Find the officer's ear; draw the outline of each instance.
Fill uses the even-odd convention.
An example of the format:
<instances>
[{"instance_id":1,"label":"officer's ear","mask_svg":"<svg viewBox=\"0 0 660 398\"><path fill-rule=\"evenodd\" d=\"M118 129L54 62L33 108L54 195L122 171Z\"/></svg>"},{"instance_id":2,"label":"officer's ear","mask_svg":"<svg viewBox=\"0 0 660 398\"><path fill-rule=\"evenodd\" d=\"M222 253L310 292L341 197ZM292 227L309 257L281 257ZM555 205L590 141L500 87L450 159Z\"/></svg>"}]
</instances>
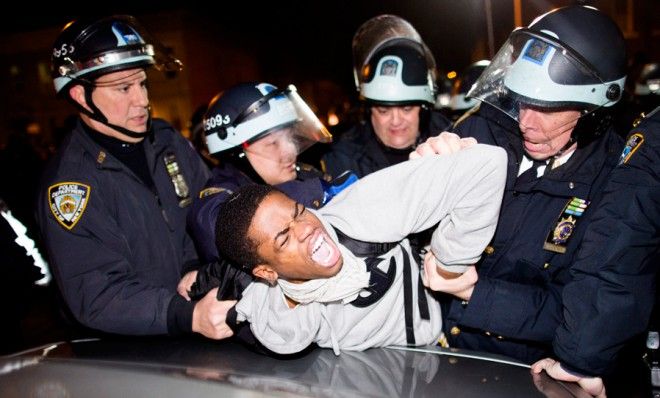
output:
<instances>
[{"instance_id":1,"label":"officer's ear","mask_svg":"<svg viewBox=\"0 0 660 398\"><path fill-rule=\"evenodd\" d=\"M254 267L252 271L253 275L266 281L270 284L274 285L278 278L278 273L270 266L266 264L259 264Z\"/></svg>"},{"instance_id":2,"label":"officer's ear","mask_svg":"<svg viewBox=\"0 0 660 398\"><path fill-rule=\"evenodd\" d=\"M82 107L86 109L90 110L86 102L85 89L81 84L77 84L72 86L69 90L69 94L70 98Z\"/></svg>"}]
</instances>

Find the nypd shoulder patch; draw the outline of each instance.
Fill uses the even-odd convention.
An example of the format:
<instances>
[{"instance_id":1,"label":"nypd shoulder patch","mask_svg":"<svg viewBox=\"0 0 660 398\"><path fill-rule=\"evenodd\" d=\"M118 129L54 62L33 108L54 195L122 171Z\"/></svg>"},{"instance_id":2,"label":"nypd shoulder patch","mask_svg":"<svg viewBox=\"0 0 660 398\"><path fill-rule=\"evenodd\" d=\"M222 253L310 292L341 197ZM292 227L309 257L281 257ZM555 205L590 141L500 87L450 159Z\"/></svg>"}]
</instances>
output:
<instances>
[{"instance_id":1,"label":"nypd shoulder patch","mask_svg":"<svg viewBox=\"0 0 660 398\"><path fill-rule=\"evenodd\" d=\"M628 138L619 159L619 165L627 163L632 156L641 146L645 140L644 135L640 132L636 132L631 135Z\"/></svg>"},{"instance_id":2,"label":"nypd shoulder patch","mask_svg":"<svg viewBox=\"0 0 660 398\"><path fill-rule=\"evenodd\" d=\"M89 200L91 190L90 186L77 182L64 182L52 185L48 188L48 199L50 209L56 220L66 229L71 230L81 218L85 210Z\"/></svg>"}]
</instances>

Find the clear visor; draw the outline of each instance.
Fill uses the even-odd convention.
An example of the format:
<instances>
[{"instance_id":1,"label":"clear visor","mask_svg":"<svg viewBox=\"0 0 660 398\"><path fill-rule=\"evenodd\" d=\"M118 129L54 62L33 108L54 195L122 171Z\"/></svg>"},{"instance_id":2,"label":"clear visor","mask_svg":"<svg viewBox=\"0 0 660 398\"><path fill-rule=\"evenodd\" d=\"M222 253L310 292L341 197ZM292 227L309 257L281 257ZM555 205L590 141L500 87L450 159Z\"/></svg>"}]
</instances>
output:
<instances>
[{"instance_id":1,"label":"clear visor","mask_svg":"<svg viewBox=\"0 0 660 398\"><path fill-rule=\"evenodd\" d=\"M313 141L297 134L295 126L291 125L273 129L273 130L250 143L245 143L241 155L246 157L254 171L268 184L273 185L284 183L295 179L297 175L297 157L299 152L313 143Z\"/></svg>"},{"instance_id":2,"label":"clear visor","mask_svg":"<svg viewBox=\"0 0 660 398\"><path fill-rule=\"evenodd\" d=\"M467 94L467 98L473 98L487 103L504 112L515 120L520 121L520 110L531 108L547 112L558 112L568 110L579 110L583 114L591 112L603 106L613 105L618 99L612 100L608 98L608 91L614 83L622 87L626 77L613 82L604 82L587 62L571 50L563 46L548 34L543 35L523 29L513 32L493 60Z\"/></svg>"},{"instance_id":3,"label":"clear visor","mask_svg":"<svg viewBox=\"0 0 660 398\"><path fill-rule=\"evenodd\" d=\"M428 67L433 75L435 72L435 61L432 54L421 38L419 34L410 23L397 16L391 15L380 15L369 20L362 25L353 37L352 47L354 67L354 74L355 84L358 88L363 81L361 77L366 76L362 71L363 67L367 64L375 52L393 40L406 40L419 45L421 51L425 56Z\"/></svg>"},{"instance_id":4,"label":"clear visor","mask_svg":"<svg viewBox=\"0 0 660 398\"><path fill-rule=\"evenodd\" d=\"M142 43L144 47L149 54L154 60L154 66L157 70L167 72L177 72L183 70L183 63L173 55L172 49L166 47L147 30L134 18L131 16L115 16L116 19L123 19L142 39ZM120 47L117 52L120 58L122 52ZM113 62L109 58L109 63ZM111 55L105 55L110 57Z\"/></svg>"},{"instance_id":5,"label":"clear visor","mask_svg":"<svg viewBox=\"0 0 660 398\"><path fill-rule=\"evenodd\" d=\"M268 162L274 167L294 167L298 154L313 143L312 141L295 134L292 126L276 129L250 143L243 144L243 151L254 164L255 157L261 162Z\"/></svg>"},{"instance_id":6,"label":"clear visor","mask_svg":"<svg viewBox=\"0 0 660 398\"><path fill-rule=\"evenodd\" d=\"M259 114L259 108L268 104L269 111L258 117L247 120L237 126L237 135L243 135L239 130L263 131L261 133L246 141L242 145L244 152L273 160L282 159L286 162L291 158L295 160L296 156L317 142L328 143L332 141L332 135L317 117L297 92L295 86L291 85L286 89L276 92L269 100L260 103L252 112Z\"/></svg>"}]
</instances>

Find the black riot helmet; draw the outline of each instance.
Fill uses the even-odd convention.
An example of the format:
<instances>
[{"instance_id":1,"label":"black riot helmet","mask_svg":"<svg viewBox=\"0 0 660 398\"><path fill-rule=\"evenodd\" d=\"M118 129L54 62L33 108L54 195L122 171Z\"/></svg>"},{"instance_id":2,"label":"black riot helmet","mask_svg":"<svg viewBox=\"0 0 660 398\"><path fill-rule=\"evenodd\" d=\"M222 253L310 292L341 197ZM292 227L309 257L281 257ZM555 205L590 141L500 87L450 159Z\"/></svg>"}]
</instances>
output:
<instances>
[{"instance_id":1,"label":"black riot helmet","mask_svg":"<svg viewBox=\"0 0 660 398\"><path fill-rule=\"evenodd\" d=\"M553 10L538 17L527 27L514 30L479 79L468 93L468 96L489 103L518 121L520 105L535 107L542 110L576 109L581 111L578 125L574 128L573 139L581 134L596 135L606 126L601 123L609 113L606 109L617 103L621 97L626 77L626 52L623 34L612 19L597 9L589 6L568 6Z\"/></svg>"},{"instance_id":2,"label":"black riot helmet","mask_svg":"<svg viewBox=\"0 0 660 398\"><path fill-rule=\"evenodd\" d=\"M331 142L332 136L306 103L298 94L295 86L291 85L284 89L280 89L271 84L263 82L249 82L235 85L218 94L210 102L203 119L203 127L209 152L236 166L255 181L260 182L262 177L256 175L246 156L247 153L264 158L271 158L285 152L296 156L316 142ZM263 147L253 144L269 136L273 144Z\"/></svg>"},{"instance_id":3,"label":"black riot helmet","mask_svg":"<svg viewBox=\"0 0 660 398\"><path fill-rule=\"evenodd\" d=\"M91 93L95 85L94 80L103 75L124 70L139 68L143 69L153 65L162 70L180 70L182 65L179 60L166 54L158 43L152 39L132 16L113 16L95 20L80 20L69 22L60 33L53 46L51 61L51 73L56 93L69 98L68 88L80 83L85 89L87 102L92 111L77 106L83 112L95 120L132 137L140 137L144 134L135 133L118 126L108 124L106 117L100 112L91 99Z\"/></svg>"},{"instance_id":4,"label":"black riot helmet","mask_svg":"<svg viewBox=\"0 0 660 398\"><path fill-rule=\"evenodd\" d=\"M353 39L353 55L355 83L362 99L372 104L387 105L435 104L435 61L430 51L412 25L398 16L392 15L380 15L369 20L360 26Z\"/></svg>"},{"instance_id":5,"label":"black riot helmet","mask_svg":"<svg viewBox=\"0 0 660 398\"><path fill-rule=\"evenodd\" d=\"M399 105L435 103L433 83L430 79L429 71L424 55L420 50L420 46L408 40L401 40L394 40L385 47L375 52L367 64L362 70L363 75L360 90L361 97L370 103L382 105Z\"/></svg>"},{"instance_id":6,"label":"black riot helmet","mask_svg":"<svg viewBox=\"0 0 660 398\"><path fill-rule=\"evenodd\" d=\"M315 142L330 142L331 135L302 98L298 94L295 86L291 85L284 89L279 89L270 83L256 83L250 82L235 85L214 97L211 101L204 116L203 123L207 145L211 154L233 150L244 151L252 143L276 131L291 127L291 137L295 142L298 154Z\"/></svg>"}]
</instances>

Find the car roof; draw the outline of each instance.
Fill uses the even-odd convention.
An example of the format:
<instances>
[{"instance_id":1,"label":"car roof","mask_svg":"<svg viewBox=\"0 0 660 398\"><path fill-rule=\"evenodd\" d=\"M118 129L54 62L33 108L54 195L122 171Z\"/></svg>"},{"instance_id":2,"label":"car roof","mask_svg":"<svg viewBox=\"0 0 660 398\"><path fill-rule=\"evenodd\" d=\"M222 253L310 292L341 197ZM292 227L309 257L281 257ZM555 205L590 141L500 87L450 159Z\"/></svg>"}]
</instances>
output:
<instances>
[{"instance_id":1,"label":"car roof","mask_svg":"<svg viewBox=\"0 0 660 398\"><path fill-rule=\"evenodd\" d=\"M533 377L527 365L498 356L438 347L410 348L403 347L375 348L361 352L343 351L338 357L329 349L314 348L295 356L271 357L256 353L233 341L213 341L195 337L177 338L152 337L146 338L121 338L117 337L56 343L0 358L0 397L44 396L69 397L83 396L106 397L179 396L210 397L264 397L268 396L303 397L524 397L544 396L550 390L558 397L582 396L582 391L575 384L556 382L544 374Z\"/></svg>"}]
</instances>

